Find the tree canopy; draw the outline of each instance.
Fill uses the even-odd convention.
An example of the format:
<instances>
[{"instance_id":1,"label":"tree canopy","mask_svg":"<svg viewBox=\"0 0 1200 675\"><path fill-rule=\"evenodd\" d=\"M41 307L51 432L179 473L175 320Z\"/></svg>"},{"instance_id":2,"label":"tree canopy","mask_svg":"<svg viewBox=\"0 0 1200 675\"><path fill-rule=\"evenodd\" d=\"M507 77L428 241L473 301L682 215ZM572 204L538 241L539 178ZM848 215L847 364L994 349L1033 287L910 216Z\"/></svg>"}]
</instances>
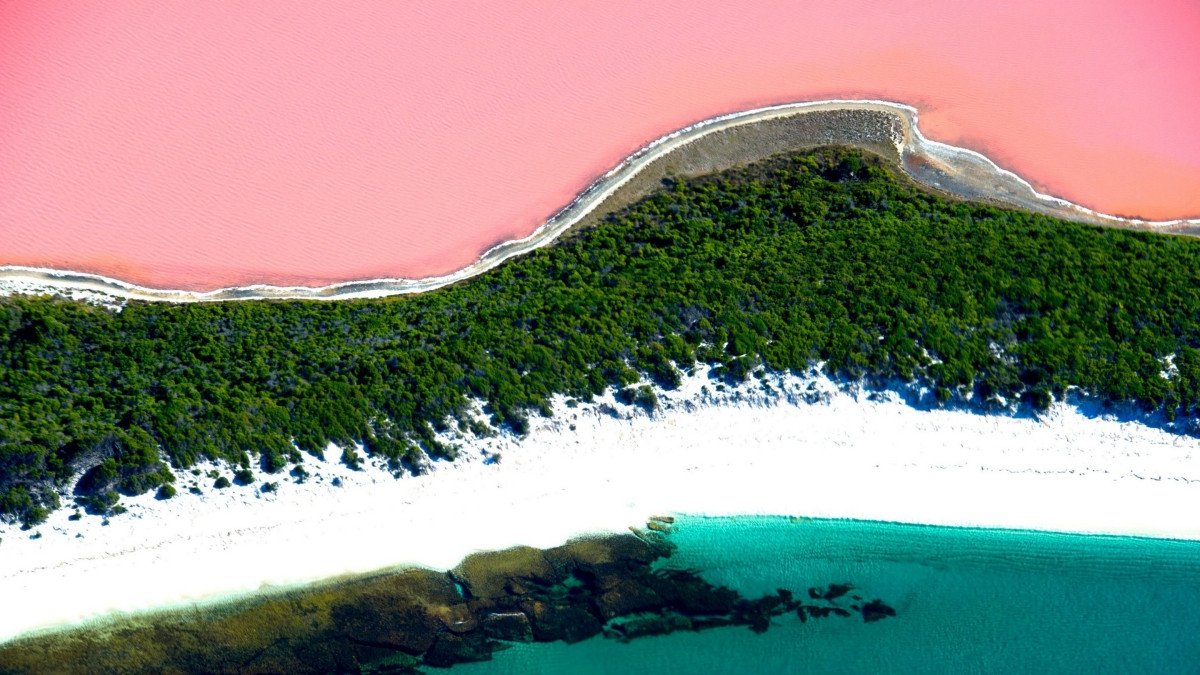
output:
<instances>
[{"instance_id":1,"label":"tree canopy","mask_svg":"<svg viewBox=\"0 0 1200 675\"><path fill-rule=\"evenodd\" d=\"M420 295L338 302L264 301L188 304L130 302L119 312L54 297L0 297L0 513L34 524L58 504L54 493L83 470L77 493L103 500L149 491L173 480L172 471L209 457L279 471L332 444L358 443L399 470L424 453L454 455L434 434L452 423L479 434L490 432L467 414L469 397L485 401L492 426L524 433L529 415L548 411L552 393L587 399L611 386L621 390L649 379L669 389L698 361L714 365L718 376L739 381L758 368L803 370L820 361L831 375L925 385L938 399L1000 409L1020 404L1043 408L1072 387L1105 400L1132 404L1170 419L1194 419L1200 410L1200 240L1088 226L985 205L950 201L921 190L874 158L844 149L821 149L670 185L599 224L464 282Z\"/></svg>"}]
</instances>

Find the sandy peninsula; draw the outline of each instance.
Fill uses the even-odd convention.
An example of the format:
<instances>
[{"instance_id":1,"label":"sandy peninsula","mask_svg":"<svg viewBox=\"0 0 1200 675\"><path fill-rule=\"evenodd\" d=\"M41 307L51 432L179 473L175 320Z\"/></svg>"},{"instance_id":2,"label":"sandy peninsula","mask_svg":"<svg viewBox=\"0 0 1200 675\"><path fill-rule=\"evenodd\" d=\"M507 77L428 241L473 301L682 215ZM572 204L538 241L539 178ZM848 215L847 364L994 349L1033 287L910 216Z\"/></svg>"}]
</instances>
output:
<instances>
[{"instance_id":1,"label":"sandy peninsula","mask_svg":"<svg viewBox=\"0 0 1200 675\"><path fill-rule=\"evenodd\" d=\"M832 382L820 374L774 376L721 392L701 369L674 391L659 391L660 408L652 413L616 402L611 395L572 405L557 397L552 418L534 418L528 437L453 438L461 454L456 462L430 462L426 475L394 477L378 466L355 472L339 462L339 451L331 446L324 461L306 459L310 477L301 484L287 474L258 475L253 485L214 489L209 469L229 477L229 469L203 465L201 477L180 470L179 495L162 502L149 495L124 500L129 510L104 524L97 515L69 521L70 509L61 509L31 532L0 525L0 596L13 611L0 612L0 641L39 627L64 625L109 612L176 605L403 564L449 569L468 553L523 544L548 548L585 533L622 532L656 514L768 514L1200 539L1200 526L1192 515L1200 503L1200 441L1078 404L1058 403L1042 417L918 409L892 394ZM264 481L279 482L275 492L262 491ZM194 481L202 494L188 492Z\"/></svg>"}]
</instances>

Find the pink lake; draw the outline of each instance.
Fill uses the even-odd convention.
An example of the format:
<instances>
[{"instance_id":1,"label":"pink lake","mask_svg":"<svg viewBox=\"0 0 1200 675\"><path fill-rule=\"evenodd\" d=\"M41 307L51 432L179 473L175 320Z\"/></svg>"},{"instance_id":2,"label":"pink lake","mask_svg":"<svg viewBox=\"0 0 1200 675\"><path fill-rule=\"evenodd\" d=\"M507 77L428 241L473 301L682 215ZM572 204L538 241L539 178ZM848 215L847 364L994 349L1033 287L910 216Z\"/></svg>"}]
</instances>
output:
<instances>
[{"instance_id":1,"label":"pink lake","mask_svg":"<svg viewBox=\"0 0 1200 675\"><path fill-rule=\"evenodd\" d=\"M702 118L774 103L833 98L876 98L914 104L927 137L982 152L1047 192L1104 212L1154 219L1200 216L1200 4L1190 0L1155 2L1010 0L985 4L956 1L654 2L624 0L601 3L257 2L11 0L0 4L0 262L94 272L156 287L198 289L254 283L317 285L360 278L431 276L463 268L500 240L526 235L596 178L646 142Z\"/></svg>"}]
</instances>

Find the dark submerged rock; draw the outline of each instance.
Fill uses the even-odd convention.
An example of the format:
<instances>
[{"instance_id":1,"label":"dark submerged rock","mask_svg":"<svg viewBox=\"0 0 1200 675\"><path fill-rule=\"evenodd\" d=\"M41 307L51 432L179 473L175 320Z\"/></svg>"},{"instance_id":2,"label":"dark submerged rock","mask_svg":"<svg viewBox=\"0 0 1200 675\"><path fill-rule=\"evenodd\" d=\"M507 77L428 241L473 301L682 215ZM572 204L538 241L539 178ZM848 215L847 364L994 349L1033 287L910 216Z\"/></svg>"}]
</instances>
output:
<instances>
[{"instance_id":1,"label":"dark submerged rock","mask_svg":"<svg viewBox=\"0 0 1200 675\"><path fill-rule=\"evenodd\" d=\"M532 624L534 640L538 642L550 642L560 640L570 643L578 642L601 633L603 628L601 621L581 606L565 603L544 602L537 600L523 602L521 607L532 620Z\"/></svg>"},{"instance_id":2,"label":"dark submerged rock","mask_svg":"<svg viewBox=\"0 0 1200 675\"><path fill-rule=\"evenodd\" d=\"M406 653L375 646L354 644L354 650L357 662L361 671L369 673L395 673L416 674L420 672L417 668L421 661L417 658Z\"/></svg>"},{"instance_id":3,"label":"dark submerged rock","mask_svg":"<svg viewBox=\"0 0 1200 675\"><path fill-rule=\"evenodd\" d=\"M850 585L846 584L831 584L822 596L826 600L832 600L843 596L854 588Z\"/></svg>"},{"instance_id":4,"label":"dark submerged rock","mask_svg":"<svg viewBox=\"0 0 1200 675\"><path fill-rule=\"evenodd\" d=\"M619 616L652 610L661 609L665 604L661 597L651 588L632 580L625 579L616 582L612 587L595 598L594 605L602 618L607 620Z\"/></svg>"},{"instance_id":5,"label":"dark submerged rock","mask_svg":"<svg viewBox=\"0 0 1200 675\"><path fill-rule=\"evenodd\" d=\"M664 635L681 630L696 630L691 618L677 613L668 613L633 618L612 625L606 635L624 641L642 637L657 635Z\"/></svg>"},{"instance_id":6,"label":"dark submerged rock","mask_svg":"<svg viewBox=\"0 0 1200 675\"><path fill-rule=\"evenodd\" d=\"M491 644L483 634L475 633L460 635L449 633L440 634L436 641L423 657L426 664L437 667L449 667L455 664L491 660L493 649Z\"/></svg>"},{"instance_id":7,"label":"dark submerged rock","mask_svg":"<svg viewBox=\"0 0 1200 675\"><path fill-rule=\"evenodd\" d=\"M755 601L738 600L732 616L738 622L748 625L753 632L760 633L765 632L769 627L771 618L782 613L781 608L786 604L781 596L766 596Z\"/></svg>"},{"instance_id":8,"label":"dark submerged rock","mask_svg":"<svg viewBox=\"0 0 1200 675\"><path fill-rule=\"evenodd\" d=\"M862 610L862 614L864 622L868 623L877 621L888 617L892 617L896 616L896 610L885 604L879 599L875 599L863 605Z\"/></svg>"},{"instance_id":9,"label":"dark submerged rock","mask_svg":"<svg viewBox=\"0 0 1200 675\"><path fill-rule=\"evenodd\" d=\"M738 599L738 593L724 587L715 587L706 582L693 572L681 570L662 570L646 579L646 583L664 600L665 604L687 615L726 615L732 612Z\"/></svg>"}]
</instances>

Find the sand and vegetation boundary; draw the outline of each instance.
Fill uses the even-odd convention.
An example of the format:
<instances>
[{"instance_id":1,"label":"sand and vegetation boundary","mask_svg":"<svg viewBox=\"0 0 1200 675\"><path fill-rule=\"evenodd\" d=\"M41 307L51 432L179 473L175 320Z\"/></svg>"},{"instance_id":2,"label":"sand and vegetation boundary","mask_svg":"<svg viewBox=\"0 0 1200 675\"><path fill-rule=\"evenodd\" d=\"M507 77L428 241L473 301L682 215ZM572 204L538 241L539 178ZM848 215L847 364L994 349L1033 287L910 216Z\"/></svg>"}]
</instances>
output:
<instances>
[{"instance_id":1,"label":"sand and vegetation boundary","mask_svg":"<svg viewBox=\"0 0 1200 675\"><path fill-rule=\"evenodd\" d=\"M1199 240L1093 227L980 204L945 200L907 184L879 157L844 148L792 154L697 179L680 180L577 236L435 293L348 302L131 303L119 312L55 298L18 296L0 300L0 384L11 395L0 399L0 514L34 527L66 500L100 515L121 510L120 498L159 490L167 499L183 485L178 474L210 459L280 475L336 445L351 468L363 460L355 445L397 473L419 473L427 458L454 459L459 453L444 433L524 433L557 393L585 401L613 388L630 401L654 402L650 383L670 389L697 366L711 366L714 384L744 382L753 374L802 371L819 362L832 377L924 387L926 402L1003 413L1044 410L1073 391L1137 411L1139 417L1164 428L1194 435L1200 410Z\"/></svg>"},{"instance_id":2,"label":"sand and vegetation boundary","mask_svg":"<svg viewBox=\"0 0 1200 675\"><path fill-rule=\"evenodd\" d=\"M847 145L878 154L900 165L912 179L946 197L961 197L1092 224L1200 235L1200 220L1146 221L1102 214L1035 191L1025 180L999 167L979 153L927 140L919 131L915 107L884 101L831 100L780 105L725 115L700 122L657 139L605 174L529 236L500 244L484 253L478 261L452 274L422 279L378 279L346 282L320 287L287 287L264 285L227 288L204 292L150 288L87 273L18 266L0 266L0 293L38 293L97 294L127 299L180 302L262 299L309 299L328 300L378 297L429 291L476 276L512 258L547 245L577 225L588 226L659 188L664 178L697 176L756 161L782 152L809 149L825 145Z\"/></svg>"},{"instance_id":3,"label":"sand and vegetation boundary","mask_svg":"<svg viewBox=\"0 0 1200 675\"><path fill-rule=\"evenodd\" d=\"M1194 440L1086 407L1058 403L1041 416L984 415L952 409L922 410L889 393L845 387L820 375L772 375L718 391L703 369L660 396L653 411L607 394L588 404L555 397L552 416L535 418L526 436L462 437L459 461L433 463L427 474L394 478L380 459L364 460L359 470L350 469L330 451L325 461L308 460L305 480L254 470L251 483L213 490L206 472L201 495L189 492L190 473L180 478L181 494L165 501L148 494L125 501L129 511L104 523L95 516L72 521L64 510L28 532L6 531L0 547L0 591L13 611L0 613L0 644L33 628L59 626L110 613L176 606L194 618L288 586L409 564L450 571L471 553L520 545L549 549L582 534L618 533L670 512L719 516L763 514L1137 535L1200 539L1193 508L1200 496L1200 457ZM263 613L213 624L222 637L246 635L244 620L296 627L286 601ZM122 636L124 643L179 634L172 622L157 620L134 622L152 630ZM92 629L58 646L83 655L105 646ZM247 659L262 646L249 643Z\"/></svg>"}]
</instances>

